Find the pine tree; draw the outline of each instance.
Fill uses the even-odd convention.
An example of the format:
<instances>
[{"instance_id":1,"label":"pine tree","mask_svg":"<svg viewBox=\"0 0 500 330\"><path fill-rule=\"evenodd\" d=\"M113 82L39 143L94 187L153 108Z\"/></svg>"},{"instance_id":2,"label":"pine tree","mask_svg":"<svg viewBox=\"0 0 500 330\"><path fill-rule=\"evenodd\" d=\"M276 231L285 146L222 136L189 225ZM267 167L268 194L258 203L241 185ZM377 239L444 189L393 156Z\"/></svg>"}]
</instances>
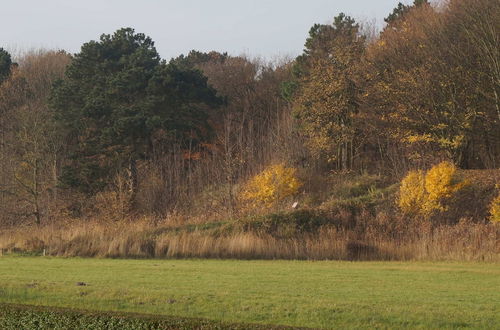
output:
<instances>
[{"instance_id":1,"label":"pine tree","mask_svg":"<svg viewBox=\"0 0 500 330\"><path fill-rule=\"evenodd\" d=\"M207 123L207 111L218 106L220 102L216 95L215 90L208 86L206 78L197 70L181 68L174 63L169 64L161 60L150 38L129 28L117 30L113 35L103 34L99 41L90 41L82 46L80 53L76 54L66 73L66 77L55 85L51 99L51 104L58 122L66 130L72 153L72 160L68 165L63 176L64 183L89 193L103 189L108 183L114 172L127 169L129 174L131 195L133 200L137 187L137 174L136 161L149 158L153 144L189 141L193 144L205 138L210 129Z\"/></svg>"}]
</instances>

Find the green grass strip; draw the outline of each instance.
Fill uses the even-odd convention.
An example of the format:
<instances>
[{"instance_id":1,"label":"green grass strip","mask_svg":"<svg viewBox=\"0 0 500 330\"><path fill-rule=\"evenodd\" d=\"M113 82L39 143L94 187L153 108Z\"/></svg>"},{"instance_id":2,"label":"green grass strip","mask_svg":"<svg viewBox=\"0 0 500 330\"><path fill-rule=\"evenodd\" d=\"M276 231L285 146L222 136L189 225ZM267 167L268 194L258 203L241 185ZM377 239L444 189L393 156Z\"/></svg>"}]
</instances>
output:
<instances>
[{"instance_id":1,"label":"green grass strip","mask_svg":"<svg viewBox=\"0 0 500 330\"><path fill-rule=\"evenodd\" d=\"M240 324L259 324L266 328L276 325L317 328L426 328L453 329L460 328L499 329L500 319L500 264L444 262L345 262L323 261L156 260L62 258L46 257L4 257L0 257L0 303L75 308L97 312L110 311L124 313L137 313L170 317L211 319L215 326L221 322Z\"/></svg>"}]
</instances>

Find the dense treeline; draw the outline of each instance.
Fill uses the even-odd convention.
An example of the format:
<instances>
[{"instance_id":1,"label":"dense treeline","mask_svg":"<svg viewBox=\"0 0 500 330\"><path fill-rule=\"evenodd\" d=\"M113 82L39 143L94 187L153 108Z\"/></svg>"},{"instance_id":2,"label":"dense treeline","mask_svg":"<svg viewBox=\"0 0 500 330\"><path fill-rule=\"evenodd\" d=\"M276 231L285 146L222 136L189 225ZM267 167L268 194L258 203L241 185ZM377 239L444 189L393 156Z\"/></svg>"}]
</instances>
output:
<instances>
[{"instance_id":1,"label":"dense treeline","mask_svg":"<svg viewBox=\"0 0 500 330\"><path fill-rule=\"evenodd\" d=\"M437 7L424 0L416 0L413 5L399 5L386 19L386 25L376 38L370 37L352 17L341 14L329 25L314 25L310 30L303 54L293 60L271 63L261 60L215 52L204 53L195 51L167 61L161 59L150 38L127 27L84 44L78 54L70 55L63 51L28 52L13 59L7 51L0 49L0 224L48 223L58 219L95 217L118 219L128 216L155 215L160 217L177 212L224 218L244 211L238 198L240 185L269 164L282 163L300 169L304 192L321 189L316 182L321 175L333 171L361 173L366 172L400 178L411 168L426 168L442 160L450 160L462 169L496 169L500 163L500 2L492 0L452 0Z\"/></svg>"},{"instance_id":2,"label":"dense treeline","mask_svg":"<svg viewBox=\"0 0 500 330\"><path fill-rule=\"evenodd\" d=\"M427 165L440 157L452 160L463 168L498 168L500 155L499 90L498 65L500 56L499 39L499 3L487 0L450 1L445 8L436 9L426 1L417 1L410 7L401 5L386 19L388 23L378 38L367 44L353 19L342 15L336 18L332 26L315 25L311 30L304 55L298 59L296 66L296 87L294 102L311 146L329 160L336 162L336 168L360 168L377 158L383 168L401 171L416 163Z\"/></svg>"}]
</instances>

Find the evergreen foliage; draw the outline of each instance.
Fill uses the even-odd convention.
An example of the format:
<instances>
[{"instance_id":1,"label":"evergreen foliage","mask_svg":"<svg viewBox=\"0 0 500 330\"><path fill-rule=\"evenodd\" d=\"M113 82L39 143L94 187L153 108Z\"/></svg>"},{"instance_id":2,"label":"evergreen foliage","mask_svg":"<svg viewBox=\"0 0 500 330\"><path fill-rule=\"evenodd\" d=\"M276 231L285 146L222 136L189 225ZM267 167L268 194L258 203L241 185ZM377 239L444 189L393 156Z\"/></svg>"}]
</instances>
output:
<instances>
[{"instance_id":1,"label":"evergreen foliage","mask_svg":"<svg viewBox=\"0 0 500 330\"><path fill-rule=\"evenodd\" d=\"M393 12L389 15L383 20L389 25L390 25L398 21L413 8L418 7L422 5L428 5L430 4L428 0L415 0L413 4L414 5L404 5L403 3L399 2L396 8L394 8Z\"/></svg>"},{"instance_id":2,"label":"evergreen foliage","mask_svg":"<svg viewBox=\"0 0 500 330\"><path fill-rule=\"evenodd\" d=\"M94 192L101 189L107 184L112 173L127 166L134 172L135 161L148 157L154 145L175 141L195 144L207 138L210 128L207 122L208 112L220 103L213 90L207 83L207 79L199 71L180 67L174 63L169 64L161 60L150 38L129 28L117 30L113 35L103 34L99 41L91 41L83 45L80 53L76 54L66 73L66 77L55 85L51 99L51 104L59 123L66 129L71 148L73 162L67 166L63 180L66 184L77 187L87 192Z\"/></svg>"},{"instance_id":3,"label":"evergreen foliage","mask_svg":"<svg viewBox=\"0 0 500 330\"><path fill-rule=\"evenodd\" d=\"M12 62L11 56L5 49L1 48L0 49L0 83L2 83L9 75L11 70Z\"/></svg>"}]
</instances>

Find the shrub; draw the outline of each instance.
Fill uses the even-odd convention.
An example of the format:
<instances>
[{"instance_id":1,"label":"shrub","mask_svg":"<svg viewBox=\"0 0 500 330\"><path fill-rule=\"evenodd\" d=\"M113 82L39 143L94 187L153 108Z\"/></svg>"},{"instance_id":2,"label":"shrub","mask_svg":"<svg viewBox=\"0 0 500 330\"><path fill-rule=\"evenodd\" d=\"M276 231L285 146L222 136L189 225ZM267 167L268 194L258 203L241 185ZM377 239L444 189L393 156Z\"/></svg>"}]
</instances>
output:
<instances>
[{"instance_id":1,"label":"shrub","mask_svg":"<svg viewBox=\"0 0 500 330\"><path fill-rule=\"evenodd\" d=\"M446 211L446 207L442 205L442 201L452 198L454 194L463 188L467 183L464 181L460 182L456 176L456 168L451 162L441 162L430 169L425 176L425 189L427 193L426 201L423 206L423 211L428 214L429 214L436 210L442 211Z\"/></svg>"},{"instance_id":2,"label":"shrub","mask_svg":"<svg viewBox=\"0 0 500 330\"><path fill-rule=\"evenodd\" d=\"M269 166L263 171L252 178L245 184L241 192L240 196L242 200L252 203L255 206L260 204L269 207L282 200L297 193L302 184L297 178L295 169L287 167L282 164L278 164Z\"/></svg>"},{"instance_id":3,"label":"shrub","mask_svg":"<svg viewBox=\"0 0 500 330\"><path fill-rule=\"evenodd\" d=\"M490 214L491 214L490 218L491 222L500 224L500 191L498 195L493 201L492 201L490 209Z\"/></svg>"},{"instance_id":4,"label":"shrub","mask_svg":"<svg viewBox=\"0 0 500 330\"><path fill-rule=\"evenodd\" d=\"M425 203L426 199L425 182L425 176L422 170L416 171L410 171L404 179L402 180L400 190L398 202L399 207L406 213L417 214L421 212L422 208Z\"/></svg>"},{"instance_id":5,"label":"shrub","mask_svg":"<svg viewBox=\"0 0 500 330\"><path fill-rule=\"evenodd\" d=\"M442 162L432 167L425 175L422 171L410 171L408 175L402 180L399 194L398 205L403 212L428 216L437 211L446 211L447 207L444 203L451 200L457 192L467 185L467 182L459 180L456 175L456 168L451 162Z\"/></svg>"}]
</instances>

